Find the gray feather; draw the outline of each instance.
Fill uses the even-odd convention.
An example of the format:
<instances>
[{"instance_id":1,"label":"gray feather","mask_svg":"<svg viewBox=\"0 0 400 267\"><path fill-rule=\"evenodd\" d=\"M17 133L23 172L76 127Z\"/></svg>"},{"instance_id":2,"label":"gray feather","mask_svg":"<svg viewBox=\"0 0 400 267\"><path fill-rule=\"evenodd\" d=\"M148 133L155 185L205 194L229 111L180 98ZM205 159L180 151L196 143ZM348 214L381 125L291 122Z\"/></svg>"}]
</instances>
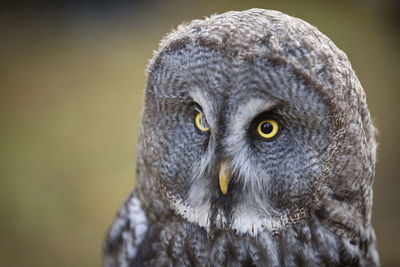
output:
<instances>
[{"instance_id":1,"label":"gray feather","mask_svg":"<svg viewBox=\"0 0 400 267\"><path fill-rule=\"evenodd\" d=\"M308 23L276 11L256 9L239 12L229 12L181 25L163 39L148 67L145 97L137 154L137 187L120 210L109 232L105 248L105 266L283 266L378 266L379 259L375 246L376 239L371 223L372 189L376 156L376 142L364 91L345 54L335 46L331 40ZM265 140L257 136L256 125L264 119L276 119L280 130L275 139ZM219 163L228 160L231 179L227 195L222 194L219 188ZM207 133L196 128L195 117L199 111L204 115L202 123L209 125Z\"/></svg>"}]
</instances>

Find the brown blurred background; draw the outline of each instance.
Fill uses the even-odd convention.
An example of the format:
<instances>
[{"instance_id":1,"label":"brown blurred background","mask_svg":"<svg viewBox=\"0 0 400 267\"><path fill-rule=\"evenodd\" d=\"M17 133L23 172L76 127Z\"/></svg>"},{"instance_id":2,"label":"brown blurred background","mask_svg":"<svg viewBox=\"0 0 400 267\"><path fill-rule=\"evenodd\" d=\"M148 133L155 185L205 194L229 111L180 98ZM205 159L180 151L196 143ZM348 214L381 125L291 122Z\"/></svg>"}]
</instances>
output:
<instances>
[{"instance_id":1,"label":"brown blurred background","mask_svg":"<svg viewBox=\"0 0 400 267\"><path fill-rule=\"evenodd\" d=\"M379 140L380 144L374 189L373 221L378 239L378 246L383 266L400 266L400 214L399 173L396 166L399 162L399 122L396 104L399 98L400 26L400 12L396 1L266 1L216 1L206 0L195 2L181 0L121 1L19 1L5 4L0 11L0 255L0 266L101 266L101 248L107 228L119 206L135 183L135 152L145 79L145 68L161 37L181 22L231 10L240 10L256 7L279 10L307 21L316 26L347 53L366 92L372 117L380 131Z\"/></svg>"}]
</instances>

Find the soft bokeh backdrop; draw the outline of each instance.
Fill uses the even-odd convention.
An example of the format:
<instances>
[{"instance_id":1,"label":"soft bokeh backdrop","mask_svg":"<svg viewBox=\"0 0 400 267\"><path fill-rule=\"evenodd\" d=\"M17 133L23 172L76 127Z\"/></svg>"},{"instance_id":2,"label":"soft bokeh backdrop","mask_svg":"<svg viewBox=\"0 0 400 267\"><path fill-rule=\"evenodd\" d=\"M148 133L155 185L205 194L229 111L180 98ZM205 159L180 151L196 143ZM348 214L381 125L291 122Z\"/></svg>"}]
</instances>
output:
<instances>
[{"instance_id":1,"label":"soft bokeh backdrop","mask_svg":"<svg viewBox=\"0 0 400 267\"><path fill-rule=\"evenodd\" d=\"M378 238L378 245L383 266L400 265L400 222L399 165L400 131L398 115L400 45L399 9L395 2L385 1L215 1L207 0L192 2L180 0L162 1L56 1L11 2L0 11L0 224L0 266L101 266L101 248L107 228L119 206L135 184L135 152L145 79L145 68L161 37L181 22L231 10L240 10L256 7L279 10L301 18L316 26L347 53L365 89L372 116L380 131L378 160L374 190L373 220Z\"/></svg>"}]
</instances>

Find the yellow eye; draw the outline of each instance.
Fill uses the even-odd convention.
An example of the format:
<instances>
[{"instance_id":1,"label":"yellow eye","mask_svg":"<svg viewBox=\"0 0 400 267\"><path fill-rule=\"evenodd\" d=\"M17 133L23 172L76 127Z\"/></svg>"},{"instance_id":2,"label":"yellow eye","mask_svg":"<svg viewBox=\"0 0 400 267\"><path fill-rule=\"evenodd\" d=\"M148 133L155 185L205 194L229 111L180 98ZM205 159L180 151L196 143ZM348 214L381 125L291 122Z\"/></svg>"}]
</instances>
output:
<instances>
[{"instance_id":1,"label":"yellow eye","mask_svg":"<svg viewBox=\"0 0 400 267\"><path fill-rule=\"evenodd\" d=\"M200 131L205 132L209 131L209 127L207 123L206 119L203 113L199 112L198 112L195 117L195 123L197 127Z\"/></svg>"},{"instance_id":2,"label":"yellow eye","mask_svg":"<svg viewBox=\"0 0 400 267\"><path fill-rule=\"evenodd\" d=\"M278 123L274 120L264 120L260 122L257 127L257 134L261 137L265 139L270 139L276 136L279 130L279 128Z\"/></svg>"}]
</instances>

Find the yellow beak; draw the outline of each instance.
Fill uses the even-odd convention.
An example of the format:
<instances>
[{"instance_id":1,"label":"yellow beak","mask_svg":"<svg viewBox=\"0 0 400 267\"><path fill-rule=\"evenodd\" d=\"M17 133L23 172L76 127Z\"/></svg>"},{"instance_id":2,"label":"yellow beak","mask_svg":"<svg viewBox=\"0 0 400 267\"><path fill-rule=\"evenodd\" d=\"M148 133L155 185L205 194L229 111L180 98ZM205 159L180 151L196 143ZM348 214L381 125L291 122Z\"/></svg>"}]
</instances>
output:
<instances>
[{"instance_id":1,"label":"yellow beak","mask_svg":"<svg viewBox=\"0 0 400 267\"><path fill-rule=\"evenodd\" d=\"M223 160L222 162L221 160L219 171L219 180L220 188L223 195L227 194L228 188L231 178L228 168L228 160Z\"/></svg>"}]
</instances>

